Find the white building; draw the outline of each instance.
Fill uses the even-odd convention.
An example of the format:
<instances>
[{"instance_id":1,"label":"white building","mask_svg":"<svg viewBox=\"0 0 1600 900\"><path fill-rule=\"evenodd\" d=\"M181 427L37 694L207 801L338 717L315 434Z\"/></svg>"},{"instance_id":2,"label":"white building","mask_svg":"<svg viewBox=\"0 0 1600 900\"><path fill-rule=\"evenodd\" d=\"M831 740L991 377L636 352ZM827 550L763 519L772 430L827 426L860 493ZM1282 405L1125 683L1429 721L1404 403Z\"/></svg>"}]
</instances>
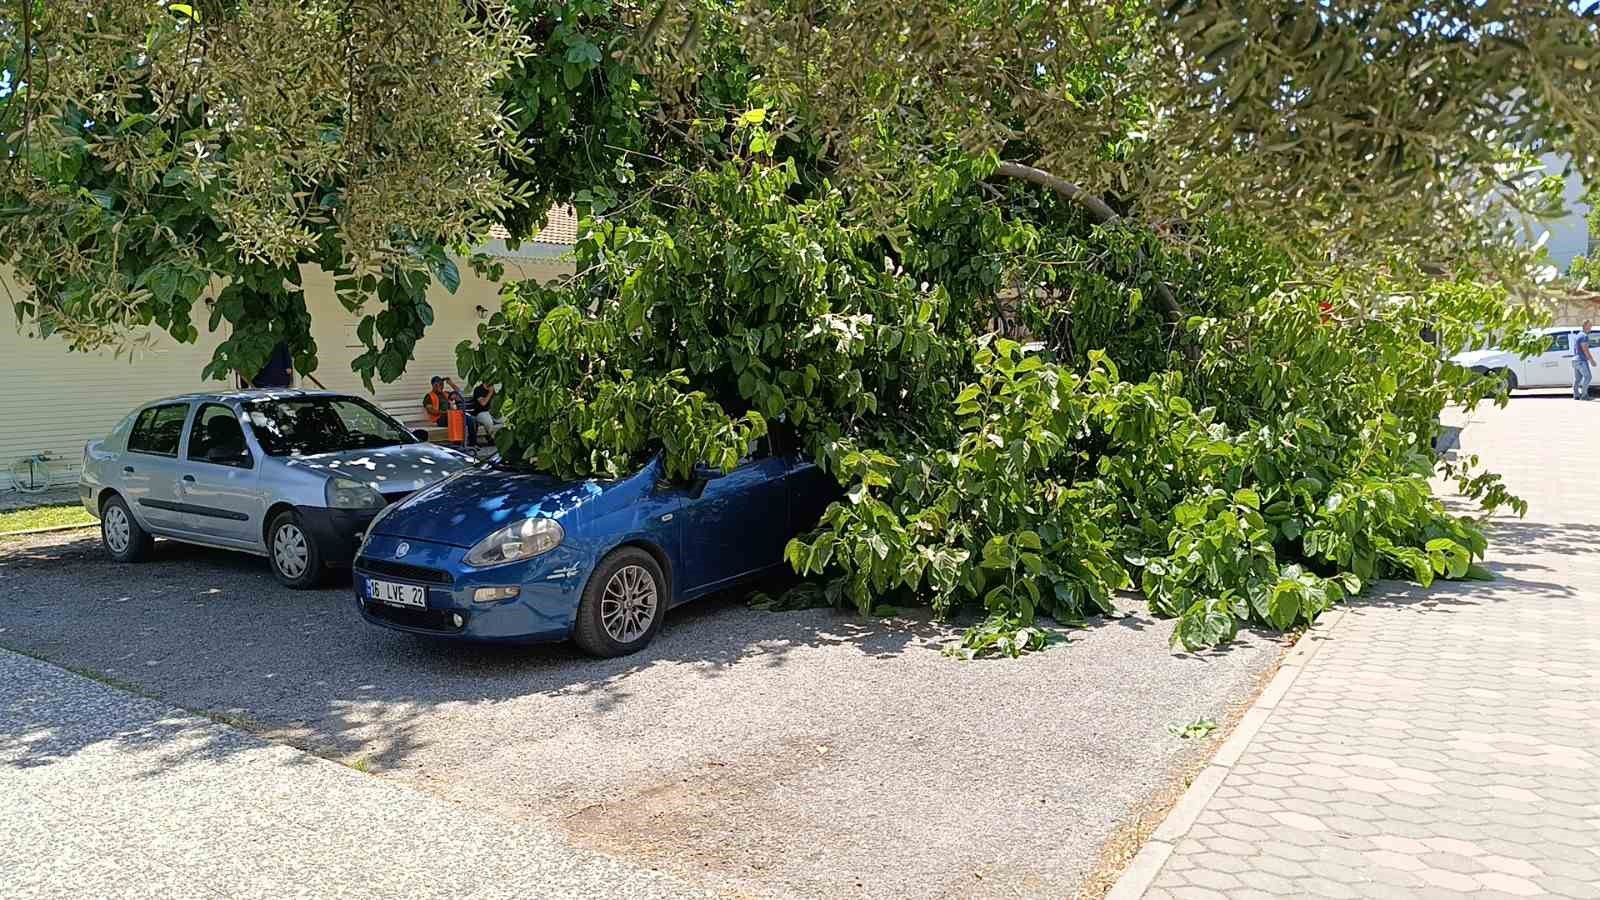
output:
<instances>
[{"instance_id":1,"label":"white building","mask_svg":"<svg viewBox=\"0 0 1600 900\"><path fill-rule=\"evenodd\" d=\"M226 332L202 333L194 344L180 344L158 329L152 329L150 345L119 357L111 352L74 353L58 338L42 339L20 332L6 306L10 327L0 327L0 383L8 387L0 396L0 490L11 488L13 465L41 453L48 457L51 482L67 484L76 480L84 442L103 435L134 407L149 400L186 392L235 386L202 379L200 374ZM436 319L415 349L413 358L400 380L367 391L349 365L364 349L356 335L358 319L337 301L331 276L316 268L302 268L303 284L320 362L313 377L326 388L366 396L403 419L416 419L432 375L455 376L455 347L464 339L475 339L478 323L500 308L500 284L480 278L462 261L460 286L454 294L435 284L428 294ZM571 272L575 221L570 210L552 212L550 224L536 238L513 251L501 240L492 240L482 249L505 262L504 281L547 280ZM22 296L8 273L0 272L0 297ZM297 376L296 387L318 386ZM205 310L197 310L195 320L203 325Z\"/></svg>"},{"instance_id":2,"label":"white building","mask_svg":"<svg viewBox=\"0 0 1600 900\"><path fill-rule=\"evenodd\" d=\"M1540 229L1548 232L1547 247L1551 264L1564 273L1576 256L1600 256L1600 235L1590 234L1587 223L1588 206L1584 201L1584 183L1574 174L1567 177L1564 195L1568 215L1556 221L1541 223L1535 230L1533 237L1538 238ZM1564 161L1554 156L1547 156L1544 161L1547 173L1561 174Z\"/></svg>"}]
</instances>

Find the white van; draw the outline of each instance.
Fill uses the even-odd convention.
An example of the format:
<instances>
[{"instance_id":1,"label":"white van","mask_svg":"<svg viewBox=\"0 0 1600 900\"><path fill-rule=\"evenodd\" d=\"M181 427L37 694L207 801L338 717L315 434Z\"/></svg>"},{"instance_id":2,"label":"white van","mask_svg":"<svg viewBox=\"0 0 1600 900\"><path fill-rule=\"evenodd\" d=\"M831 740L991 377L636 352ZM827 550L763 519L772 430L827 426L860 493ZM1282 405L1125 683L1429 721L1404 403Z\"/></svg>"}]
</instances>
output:
<instances>
[{"instance_id":1,"label":"white van","mask_svg":"<svg viewBox=\"0 0 1600 900\"><path fill-rule=\"evenodd\" d=\"M1564 387L1569 389L1573 386L1572 344L1581 329L1573 326L1560 326L1543 329L1539 332L1547 338L1543 351L1535 355L1521 356L1509 350L1494 348L1461 352L1449 358L1451 362L1480 373L1501 375L1510 389ZM1591 348L1600 353L1600 331L1591 332Z\"/></svg>"}]
</instances>

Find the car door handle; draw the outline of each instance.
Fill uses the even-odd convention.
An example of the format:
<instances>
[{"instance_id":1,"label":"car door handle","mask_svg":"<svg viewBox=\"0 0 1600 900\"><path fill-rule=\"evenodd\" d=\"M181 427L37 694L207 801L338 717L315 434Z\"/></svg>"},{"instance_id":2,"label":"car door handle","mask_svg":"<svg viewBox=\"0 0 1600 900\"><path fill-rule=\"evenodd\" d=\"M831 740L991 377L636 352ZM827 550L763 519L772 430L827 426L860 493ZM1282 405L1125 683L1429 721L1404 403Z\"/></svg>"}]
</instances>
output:
<instances>
[{"instance_id":1,"label":"car door handle","mask_svg":"<svg viewBox=\"0 0 1600 900\"><path fill-rule=\"evenodd\" d=\"M196 480L194 476L190 474L185 474L187 475L182 476L182 481L190 483L195 483Z\"/></svg>"},{"instance_id":2,"label":"car door handle","mask_svg":"<svg viewBox=\"0 0 1600 900\"><path fill-rule=\"evenodd\" d=\"M136 471L133 466L123 466L123 472L128 474L132 474Z\"/></svg>"}]
</instances>

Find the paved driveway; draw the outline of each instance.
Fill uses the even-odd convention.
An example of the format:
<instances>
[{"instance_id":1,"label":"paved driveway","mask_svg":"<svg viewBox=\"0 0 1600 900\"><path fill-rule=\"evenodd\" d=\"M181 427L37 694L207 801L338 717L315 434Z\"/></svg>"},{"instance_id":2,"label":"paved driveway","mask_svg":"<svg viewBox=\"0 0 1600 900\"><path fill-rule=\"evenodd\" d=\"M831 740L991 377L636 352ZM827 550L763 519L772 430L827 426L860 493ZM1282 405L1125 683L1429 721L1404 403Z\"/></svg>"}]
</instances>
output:
<instances>
[{"instance_id":1,"label":"paved driveway","mask_svg":"<svg viewBox=\"0 0 1600 900\"><path fill-rule=\"evenodd\" d=\"M1461 453L1480 455L1530 505L1525 519L1501 518L1491 532L1488 564L1497 581L1441 583L1430 590L1391 584L1312 631L1307 643L1317 647L1298 676L1278 696L1254 737L1200 783L1218 785L1142 855L1153 862L1167 856L1145 896L1151 900L1285 896L1401 898L1600 897L1600 589L1599 517L1591 488L1595 448L1600 440L1600 404L1523 394L1504 409L1481 409L1461 434Z\"/></svg>"},{"instance_id":2,"label":"paved driveway","mask_svg":"<svg viewBox=\"0 0 1600 900\"><path fill-rule=\"evenodd\" d=\"M641 654L621 660L593 661L566 647L499 649L441 644L373 628L360 621L345 590L284 591L252 557L161 543L154 562L129 566L111 563L92 538L71 534L0 546L0 644L93 673L189 709L221 714L254 731L506 819L550 825L574 844L670 871L692 882L758 896L1067 896L1086 884L1106 843L1204 757L1204 742L1175 738L1168 726L1221 718L1250 695L1281 653L1274 641L1247 636L1223 653L1179 657L1166 649L1171 626L1139 614L1077 632L1071 644L1018 661L958 662L939 653L949 628L911 620L867 621L834 612L769 613L751 610L737 597L716 598L676 612L657 642Z\"/></svg>"}]
</instances>

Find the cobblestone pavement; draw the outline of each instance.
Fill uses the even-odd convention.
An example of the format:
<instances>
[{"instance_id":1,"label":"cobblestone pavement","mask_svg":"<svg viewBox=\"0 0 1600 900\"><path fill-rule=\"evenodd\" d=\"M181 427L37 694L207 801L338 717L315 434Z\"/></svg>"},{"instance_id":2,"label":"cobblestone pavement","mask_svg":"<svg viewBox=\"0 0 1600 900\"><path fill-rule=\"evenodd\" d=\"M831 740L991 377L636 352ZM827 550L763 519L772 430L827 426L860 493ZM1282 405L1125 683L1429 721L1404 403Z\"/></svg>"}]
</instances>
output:
<instances>
[{"instance_id":1,"label":"cobblestone pavement","mask_svg":"<svg viewBox=\"0 0 1600 900\"><path fill-rule=\"evenodd\" d=\"M1600 403L1520 396L1507 409L1478 411L1461 435L1461 453L1476 453L1531 505L1526 519L1497 522L1488 556L1498 581L1382 590L1312 631L1258 703L1257 731L1250 715L1136 861L1113 896L1136 896L1147 883L1146 898L1353 897L1600 897L1600 552L1594 463L1600 442Z\"/></svg>"},{"instance_id":2,"label":"cobblestone pavement","mask_svg":"<svg viewBox=\"0 0 1600 900\"><path fill-rule=\"evenodd\" d=\"M505 823L290 748L279 746L11 652L0 649L0 895L14 900L49 898L324 897L651 897L710 896L653 871L570 847L542 829Z\"/></svg>"}]
</instances>

